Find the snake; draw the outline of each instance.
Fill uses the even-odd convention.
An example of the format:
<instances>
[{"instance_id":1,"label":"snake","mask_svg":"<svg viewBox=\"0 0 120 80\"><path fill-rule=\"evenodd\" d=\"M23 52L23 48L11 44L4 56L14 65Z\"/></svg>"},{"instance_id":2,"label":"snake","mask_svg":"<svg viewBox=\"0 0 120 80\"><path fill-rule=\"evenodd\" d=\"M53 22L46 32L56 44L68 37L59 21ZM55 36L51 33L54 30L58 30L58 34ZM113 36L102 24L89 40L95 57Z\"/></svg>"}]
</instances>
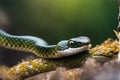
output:
<instances>
[{"instance_id":1,"label":"snake","mask_svg":"<svg viewBox=\"0 0 120 80\"><path fill-rule=\"evenodd\" d=\"M11 49L21 51L29 52L33 53L39 57L44 58L58 58L68 56L74 55L80 52L82 52L88 50L90 47L90 40L89 38L85 36L81 36L76 38L72 38L68 40L64 40L60 41L55 45L48 45L46 41L40 38L32 36L19 36L11 35L2 30L0 30L0 46Z\"/></svg>"},{"instance_id":2,"label":"snake","mask_svg":"<svg viewBox=\"0 0 120 80\"><path fill-rule=\"evenodd\" d=\"M44 40L41 38L40 38L33 36L20 36L12 35L0 29L0 46L6 48L19 51L30 52L38 56L38 59L28 60L30 61L25 61L19 64L12 67L8 70L6 72L10 77L11 79L11 76L15 75L21 79L23 79L27 77L32 76L36 74L44 72L53 70L57 67L59 66L68 68L69 69L73 68L77 67L76 68L82 65L86 59L88 55L88 51L90 48L91 47L90 38L89 38L86 36L81 36L74 38L69 39L67 40L63 40L59 41L56 45L48 45L48 43ZM20 79L15 79L18 80ZM7 79L9 80L9 78ZM73 63L75 64L72 64Z\"/></svg>"}]
</instances>

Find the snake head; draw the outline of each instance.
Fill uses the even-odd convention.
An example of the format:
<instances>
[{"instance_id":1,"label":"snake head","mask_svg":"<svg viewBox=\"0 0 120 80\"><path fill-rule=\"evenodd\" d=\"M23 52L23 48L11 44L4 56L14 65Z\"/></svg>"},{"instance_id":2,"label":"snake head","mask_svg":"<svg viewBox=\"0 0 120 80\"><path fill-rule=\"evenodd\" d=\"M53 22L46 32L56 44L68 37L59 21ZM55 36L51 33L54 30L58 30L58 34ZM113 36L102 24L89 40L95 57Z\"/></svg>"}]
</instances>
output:
<instances>
[{"instance_id":1,"label":"snake head","mask_svg":"<svg viewBox=\"0 0 120 80\"><path fill-rule=\"evenodd\" d=\"M67 40L62 41L58 43L59 49L58 53L62 56L68 56L77 54L81 52L86 51L91 47L90 40L88 37L84 36L79 36L81 37L74 38Z\"/></svg>"},{"instance_id":2,"label":"snake head","mask_svg":"<svg viewBox=\"0 0 120 80\"><path fill-rule=\"evenodd\" d=\"M68 41L68 47L71 48L77 48L85 46L88 46L90 43L90 39L88 37L82 36L81 37L73 38Z\"/></svg>"}]
</instances>

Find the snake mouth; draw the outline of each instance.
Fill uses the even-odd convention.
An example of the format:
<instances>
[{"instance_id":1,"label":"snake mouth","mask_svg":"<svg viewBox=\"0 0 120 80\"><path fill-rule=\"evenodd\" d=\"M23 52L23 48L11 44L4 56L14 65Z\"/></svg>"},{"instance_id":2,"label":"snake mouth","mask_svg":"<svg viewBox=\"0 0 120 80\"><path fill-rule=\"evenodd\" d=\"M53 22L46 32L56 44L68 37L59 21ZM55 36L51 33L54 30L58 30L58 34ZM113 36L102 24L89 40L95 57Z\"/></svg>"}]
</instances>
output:
<instances>
[{"instance_id":1,"label":"snake mouth","mask_svg":"<svg viewBox=\"0 0 120 80\"><path fill-rule=\"evenodd\" d=\"M91 44L87 44L89 45L85 45L81 47L75 48L69 48L62 51L58 51L59 54L56 56L62 57L69 56L73 55L78 54L81 52L83 52L89 50L91 46Z\"/></svg>"}]
</instances>

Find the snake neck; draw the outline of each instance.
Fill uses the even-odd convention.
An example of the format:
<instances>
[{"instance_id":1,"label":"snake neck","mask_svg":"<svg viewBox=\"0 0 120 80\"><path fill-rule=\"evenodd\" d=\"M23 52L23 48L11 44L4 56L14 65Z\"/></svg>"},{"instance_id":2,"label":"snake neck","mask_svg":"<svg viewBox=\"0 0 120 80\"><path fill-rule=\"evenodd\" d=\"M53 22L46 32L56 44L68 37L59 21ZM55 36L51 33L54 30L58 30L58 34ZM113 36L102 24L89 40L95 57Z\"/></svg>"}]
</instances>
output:
<instances>
[{"instance_id":1,"label":"snake neck","mask_svg":"<svg viewBox=\"0 0 120 80\"><path fill-rule=\"evenodd\" d=\"M42 55L40 56L45 55L42 57L47 58L50 57L48 58L53 58L53 54L54 56L54 58L58 58L65 55L61 55L63 54L61 53L60 52L65 50L69 48L67 42L68 44L68 40L63 40L59 42L58 41L57 45L47 45L41 46L36 44L36 51L37 49L36 53L40 53ZM45 57L45 56L46 56L47 57Z\"/></svg>"},{"instance_id":2,"label":"snake neck","mask_svg":"<svg viewBox=\"0 0 120 80\"><path fill-rule=\"evenodd\" d=\"M56 53L58 52L58 45L45 45L47 46L36 45L35 52L36 54L37 52L38 56L45 58L53 58L53 54L55 58L56 57L57 57Z\"/></svg>"}]
</instances>

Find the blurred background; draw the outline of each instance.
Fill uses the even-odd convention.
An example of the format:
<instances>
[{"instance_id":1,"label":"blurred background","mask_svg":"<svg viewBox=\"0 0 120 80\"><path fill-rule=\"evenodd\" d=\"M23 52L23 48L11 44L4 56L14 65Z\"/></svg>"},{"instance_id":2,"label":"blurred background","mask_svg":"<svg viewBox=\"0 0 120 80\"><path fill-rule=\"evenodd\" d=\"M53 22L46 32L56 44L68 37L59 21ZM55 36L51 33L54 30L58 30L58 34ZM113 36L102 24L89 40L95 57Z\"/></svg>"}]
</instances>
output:
<instances>
[{"instance_id":1,"label":"blurred background","mask_svg":"<svg viewBox=\"0 0 120 80\"><path fill-rule=\"evenodd\" d=\"M0 0L0 29L2 29L11 34L20 35L28 35L37 36L42 38L48 42L50 44L55 44L59 41L65 39L69 39L75 37L77 37L83 35L90 37L92 42L93 46L102 42L108 38L110 37L115 39L116 37L113 31L114 28L116 30L118 23L117 19L118 11L117 0ZM7 49L5 49L1 47L0 50L0 65L4 64L9 66L13 66L13 65L18 63L22 59L27 58L24 56L29 56L29 54L24 54L24 52L20 52Z\"/></svg>"}]
</instances>

